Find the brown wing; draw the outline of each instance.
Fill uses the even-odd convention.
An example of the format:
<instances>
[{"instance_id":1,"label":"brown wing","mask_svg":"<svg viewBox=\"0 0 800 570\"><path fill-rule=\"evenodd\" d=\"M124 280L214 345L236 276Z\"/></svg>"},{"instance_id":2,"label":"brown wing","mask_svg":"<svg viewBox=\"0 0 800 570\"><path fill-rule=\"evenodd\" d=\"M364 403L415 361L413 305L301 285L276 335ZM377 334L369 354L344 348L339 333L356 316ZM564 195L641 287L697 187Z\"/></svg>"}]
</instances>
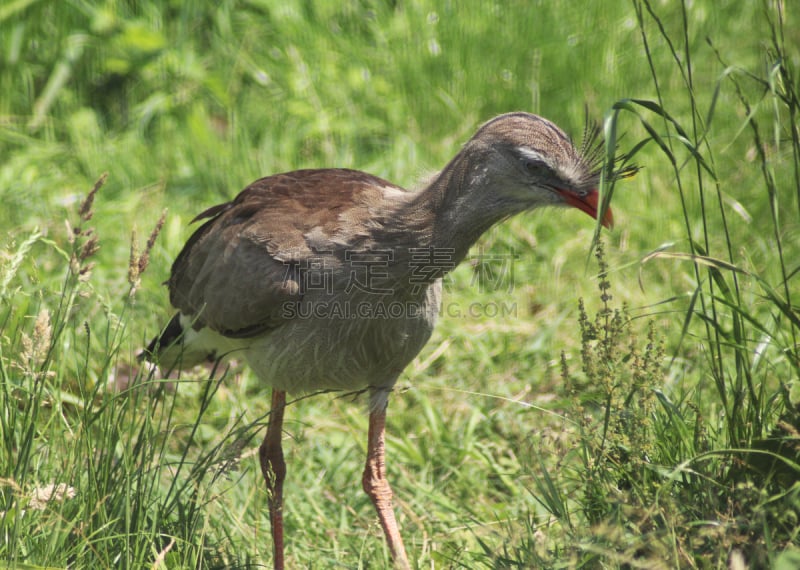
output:
<instances>
[{"instance_id":1,"label":"brown wing","mask_svg":"<svg viewBox=\"0 0 800 570\"><path fill-rule=\"evenodd\" d=\"M317 260L324 259L327 264L343 258L344 250L355 247L368 247L375 213L370 205L381 204L384 192L402 190L389 182L362 172L343 169L303 170L262 178L244 189L233 201L210 208L194 219L210 218L189 239L173 265L169 285L171 303L183 313L196 317L196 327L207 326L228 337L248 337L285 323L285 304L300 301L304 293L304 271Z\"/></svg>"}]
</instances>

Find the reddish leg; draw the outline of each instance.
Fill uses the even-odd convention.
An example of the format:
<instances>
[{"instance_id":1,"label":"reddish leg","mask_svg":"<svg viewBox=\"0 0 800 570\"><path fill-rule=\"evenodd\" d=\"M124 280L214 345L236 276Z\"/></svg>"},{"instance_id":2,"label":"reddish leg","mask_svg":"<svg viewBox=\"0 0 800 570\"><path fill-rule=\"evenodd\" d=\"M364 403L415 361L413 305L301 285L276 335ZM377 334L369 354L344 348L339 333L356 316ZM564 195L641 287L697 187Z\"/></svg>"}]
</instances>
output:
<instances>
[{"instance_id":1,"label":"reddish leg","mask_svg":"<svg viewBox=\"0 0 800 570\"><path fill-rule=\"evenodd\" d=\"M381 410L370 413L366 467L363 474L362 481L364 490L371 499L378 513L379 518L396 567L405 570L410 569L409 563L395 517L392 505L392 491L386 477L385 460L385 442L384 438L386 414L385 405Z\"/></svg>"},{"instance_id":2,"label":"reddish leg","mask_svg":"<svg viewBox=\"0 0 800 570\"><path fill-rule=\"evenodd\" d=\"M286 472L286 466L284 461L281 442L283 417L286 401L286 392L273 389L272 396L272 406L266 435L259 449L260 464L269 494L269 507L273 545L273 566L275 570L284 570L283 528L282 497L283 483Z\"/></svg>"}]
</instances>

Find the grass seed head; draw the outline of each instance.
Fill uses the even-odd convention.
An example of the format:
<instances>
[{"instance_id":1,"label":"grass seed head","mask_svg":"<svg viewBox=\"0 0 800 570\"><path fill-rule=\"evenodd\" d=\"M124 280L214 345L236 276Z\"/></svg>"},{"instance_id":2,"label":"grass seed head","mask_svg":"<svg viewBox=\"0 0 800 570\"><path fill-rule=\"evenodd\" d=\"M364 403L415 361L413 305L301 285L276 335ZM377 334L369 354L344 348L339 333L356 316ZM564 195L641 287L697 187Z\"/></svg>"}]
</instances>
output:
<instances>
[{"instance_id":1,"label":"grass seed head","mask_svg":"<svg viewBox=\"0 0 800 570\"><path fill-rule=\"evenodd\" d=\"M80 207L79 213L81 220L85 222L90 220L94 215L93 206L94 198L99 190L104 184L108 177L108 173L103 173L95 183L91 191L87 195Z\"/></svg>"}]
</instances>

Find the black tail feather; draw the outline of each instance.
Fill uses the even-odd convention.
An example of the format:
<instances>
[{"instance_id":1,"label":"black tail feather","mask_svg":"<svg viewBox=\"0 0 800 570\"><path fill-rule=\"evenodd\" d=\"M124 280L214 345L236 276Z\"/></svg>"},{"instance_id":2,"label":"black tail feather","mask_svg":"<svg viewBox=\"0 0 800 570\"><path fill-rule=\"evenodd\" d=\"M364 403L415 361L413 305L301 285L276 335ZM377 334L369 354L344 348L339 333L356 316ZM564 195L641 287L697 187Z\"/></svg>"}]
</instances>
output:
<instances>
[{"instance_id":1,"label":"black tail feather","mask_svg":"<svg viewBox=\"0 0 800 570\"><path fill-rule=\"evenodd\" d=\"M171 346L179 340L183 333L183 328L180 322L180 314L176 313L159 335L154 338L148 345L138 356L139 361L145 360L153 362L161 350Z\"/></svg>"}]
</instances>

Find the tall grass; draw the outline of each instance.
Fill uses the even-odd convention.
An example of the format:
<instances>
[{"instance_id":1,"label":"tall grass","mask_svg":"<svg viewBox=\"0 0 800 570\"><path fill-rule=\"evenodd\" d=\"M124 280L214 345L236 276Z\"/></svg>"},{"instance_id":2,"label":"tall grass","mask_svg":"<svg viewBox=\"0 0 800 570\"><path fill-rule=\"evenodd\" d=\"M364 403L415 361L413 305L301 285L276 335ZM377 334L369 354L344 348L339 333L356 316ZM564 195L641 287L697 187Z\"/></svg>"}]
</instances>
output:
<instances>
[{"instance_id":1,"label":"tall grass","mask_svg":"<svg viewBox=\"0 0 800 570\"><path fill-rule=\"evenodd\" d=\"M578 133L585 114L603 116L609 165L618 152L643 168L632 180L604 176L620 229L603 236L597 264L584 265L593 239L588 220L564 216L520 216L488 234L471 260L449 276L446 302L455 307L496 305L514 309L503 318L445 315L427 350L408 369L390 402L387 445L401 528L415 564L435 568L625 567L793 567L798 558L800 389L798 290L800 183L797 26L785 3L589 2L446 3L418 2L222 2L215 4L141 2L75 3L16 2L0 8L0 198L0 225L7 230L0 261L0 567L254 567L270 563L266 499L254 451L269 405L263 386L237 364L169 375L138 367L135 353L170 314L161 282L189 230L188 219L260 175L292 168L335 165L362 168L404 184L443 164L482 120L512 108L540 112ZM360 491L366 428L363 402L321 396L293 402L287 417L286 556L297 567L389 567L371 504ZM514 264L511 286L487 287L492 260Z\"/></svg>"},{"instance_id":2,"label":"tall grass","mask_svg":"<svg viewBox=\"0 0 800 570\"><path fill-rule=\"evenodd\" d=\"M687 39L690 24L684 4L682 15L683 49L675 48L661 19L648 1L635 4L658 102L624 101L614 106L637 115L671 165L684 216L686 251L656 251L648 260L669 257L693 263L697 283L691 310L686 312L685 332L696 318L703 322L707 363L725 413L727 434L732 447L746 446L754 438L764 436L776 387L782 387L781 404L791 409L785 388L798 378L798 319L793 308L791 278L798 268L790 266L797 247L786 246L781 212L798 209L797 198L798 163L797 124L789 120L797 114L794 80L790 70L791 53L787 53L783 38L783 5L774 4L771 44L765 49L764 75L755 75L727 64L719 53L722 71L714 92L709 96L695 93L692 56ZM748 204L737 203L734 193L721 187L726 174L718 171L717 154L746 150L755 151L753 163L763 174L762 195L748 196ZM664 93L651 55L649 23L666 44L680 74L686 99L677 104L690 109L684 119L675 119L669 108L675 104ZM741 144L734 140L726 147L714 143L716 109L720 92L732 88L744 118L736 138L752 135ZM759 242L775 251L772 267L753 266L747 246ZM777 384L757 380L765 351L773 355ZM764 119L770 126L772 141L762 135L760 123ZM688 192L694 193L699 207L695 212L689 205ZM750 304L760 296L767 302L758 308ZM767 156L768 151L778 154L778 162Z\"/></svg>"},{"instance_id":3,"label":"tall grass","mask_svg":"<svg viewBox=\"0 0 800 570\"><path fill-rule=\"evenodd\" d=\"M799 561L797 521L800 514L800 391L797 294L799 158L795 69L797 54L787 50L783 4L763 3L770 34L758 73L731 65L708 37L721 71L711 93L696 89L690 22L685 3L678 21L665 22L663 13L647 0L633 2L656 99L623 99L614 104L604 125L611 159L620 133L632 119L645 135L626 158L653 146L672 170L671 182L682 213L684 237L643 256L641 265L670 264L680 276L688 264L691 287L685 294L653 305L631 320L627 306L612 310L608 267L599 248L600 309L592 320L581 305L582 363L577 377L563 359L565 385L574 402L566 409L570 435L582 443L571 461L559 455L554 467L540 461L531 466L532 491L545 509L544 526L557 532L522 556L493 558L503 565L604 565L632 567L794 567ZM673 335L669 367L662 363L663 343L651 322L646 334L637 319L658 317L665 309L682 314L680 335ZM722 107L742 118L732 137L727 124L718 129ZM672 73L660 70L653 52L656 43L672 57ZM704 371L696 383L685 383L694 366ZM744 178L752 187L742 192L742 164L754 174ZM674 388L664 390L664 381L670 377ZM605 194L613 193L612 179Z\"/></svg>"}]
</instances>

